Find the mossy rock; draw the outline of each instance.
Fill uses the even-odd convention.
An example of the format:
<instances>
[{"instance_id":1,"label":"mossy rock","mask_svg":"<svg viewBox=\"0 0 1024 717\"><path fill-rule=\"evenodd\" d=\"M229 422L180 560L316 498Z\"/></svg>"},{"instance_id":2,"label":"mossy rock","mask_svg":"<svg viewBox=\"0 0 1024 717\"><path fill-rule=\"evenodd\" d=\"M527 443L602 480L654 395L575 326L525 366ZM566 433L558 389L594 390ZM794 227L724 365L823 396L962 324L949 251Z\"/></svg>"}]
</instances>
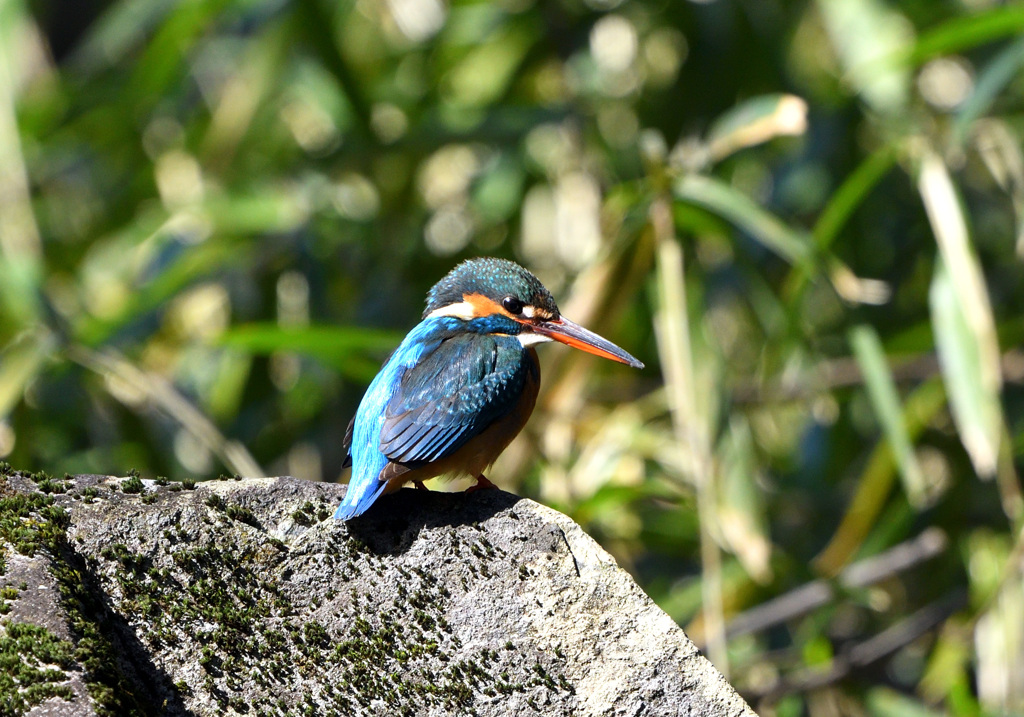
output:
<instances>
[{"instance_id":1,"label":"mossy rock","mask_svg":"<svg viewBox=\"0 0 1024 717\"><path fill-rule=\"evenodd\" d=\"M345 524L330 517L345 487L286 479L227 479L193 485L87 476L52 481L11 473L0 491L0 538L7 571L0 578L0 596L9 606L0 639L26 683L39 684L30 700L27 687L0 682L0 714L42 714L353 715L750 715L754 714L676 626L595 543L564 515L501 491L449 494L405 490L380 500L364 517ZM36 562L33 580L52 583L48 602L31 590L7 592L11 559ZM16 647L31 630L39 631L31 651Z\"/></svg>"}]
</instances>

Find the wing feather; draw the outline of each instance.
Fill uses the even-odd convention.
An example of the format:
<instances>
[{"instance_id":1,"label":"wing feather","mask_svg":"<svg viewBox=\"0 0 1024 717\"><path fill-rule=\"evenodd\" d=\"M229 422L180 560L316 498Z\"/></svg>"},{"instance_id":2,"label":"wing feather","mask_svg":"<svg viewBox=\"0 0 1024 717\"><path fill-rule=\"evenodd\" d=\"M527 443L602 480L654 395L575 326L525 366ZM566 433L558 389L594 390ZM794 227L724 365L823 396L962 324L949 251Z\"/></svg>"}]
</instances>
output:
<instances>
[{"instance_id":1,"label":"wing feather","mask_svg":"<svg viewBox=\"0 0 1024 717\"><path fill-rule=\"evenodd\" d=\"M523 388L527 370L523 349L516 339L477 334L453 336L403 374L398 389L387 406L379 450L391 461L401 463L435 461L449 456L492 423L507 414L515 405Z\"/></svg>"},{"instance_id":2,"label":"wing feather","mask_svg":"<svg viewBox=\"0 0 1024 717\"><path fill-rule=\"evenodd\" d=\"M353 438L355 419L354 415L348 424L343 440L344 461L343 459L342 469L349 467L352 465L351 449Z\"/></svg>"}]
</instances>

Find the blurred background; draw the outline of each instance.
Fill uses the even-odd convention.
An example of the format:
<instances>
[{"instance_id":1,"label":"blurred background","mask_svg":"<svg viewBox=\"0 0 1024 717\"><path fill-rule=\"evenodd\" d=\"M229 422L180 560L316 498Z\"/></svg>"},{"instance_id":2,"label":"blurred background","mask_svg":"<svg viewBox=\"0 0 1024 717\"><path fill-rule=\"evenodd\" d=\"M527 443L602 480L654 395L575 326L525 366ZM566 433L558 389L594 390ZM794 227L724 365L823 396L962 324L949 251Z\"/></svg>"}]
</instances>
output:
<instances>
[{"instance_id":1,"label":"blurred background","mask_svg":"<svg viewBox=\"0 0 1024 717\"><path fill-rule=\"evenodd\" d=\"M345 426L382 360L420 316L426 290L462 258L495 254L525 263L554 292L565 315L605 335L648 364L641 373L557 346L542 348L543 394L533 420L489 476L503 487L565 511L601 542L687 631L762 715L1024 715L1024 509L1019 476L1024 448L1024 4L991 0L86 0L0 0L0 456L20 469L207 478L230 473L338 480Z\"/></svg>"}]
</instances>

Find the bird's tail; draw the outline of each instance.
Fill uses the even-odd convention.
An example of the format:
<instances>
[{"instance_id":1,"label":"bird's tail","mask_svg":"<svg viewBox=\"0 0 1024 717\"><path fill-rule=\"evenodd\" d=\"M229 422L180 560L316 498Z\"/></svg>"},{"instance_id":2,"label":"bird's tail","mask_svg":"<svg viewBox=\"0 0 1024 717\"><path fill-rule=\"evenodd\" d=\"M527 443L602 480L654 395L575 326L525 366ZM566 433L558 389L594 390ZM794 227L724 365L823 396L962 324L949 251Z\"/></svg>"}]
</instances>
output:
<instances>
[{"instance_id":1,"label":"bird's tail","mask_svg":"<svg viewBox=\"0 0 1024 717\"><path fill-rule=\"evenodd\" d=\"M335 519L345 521L360 515L366 511L381 494L387 486L387 481L354 481L350 482L342 501L334 515Z\"/></svg>"}]
</instances>

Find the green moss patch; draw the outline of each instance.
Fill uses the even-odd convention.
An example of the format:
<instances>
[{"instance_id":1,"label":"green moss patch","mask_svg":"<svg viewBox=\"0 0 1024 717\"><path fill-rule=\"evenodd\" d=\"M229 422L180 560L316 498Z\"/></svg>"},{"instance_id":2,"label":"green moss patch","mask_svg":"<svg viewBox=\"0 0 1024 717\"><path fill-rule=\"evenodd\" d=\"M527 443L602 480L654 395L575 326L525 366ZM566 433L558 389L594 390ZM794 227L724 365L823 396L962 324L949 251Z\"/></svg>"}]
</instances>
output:
<instances>
[{"instance_id":1,"label":"green moss patch","mask_svg":"<svg viewBox=\"0 0 1024 717\"><path fill-rule=\"evenodd\" d=\"M0 713L7 715L22 715L33 707L50 698L57 697L69 700L74 695L67 683L66 671L74 666L74 647L70 642L60 639L47 629L36 625L9 622L5 620L0 625Z\"/></svg>"},{"instance_id":2,"label":"green moss patch","mask_svg":"<svg viewBox=\"0 0 1024 717\"><path fill-rule=\"evenodd\" d=\"M139 715L144 713L132 696L132 691L118 668L114 650L103 631L104 607L85 583L81 563L66 545L66 530L70 521L68 511L56 504L52 495L16 493L5 481L0 484L0 552L9 548L31 557L44 550L50 555L49 569L57 582L62 604L75 637L74 643L60 640L44 627L4 621L4 634L0 639L1 656L0 677L7 676L8 680L0 682L0 714L21 714L29 707L51 697L71 698L65 670L81 664L87 688L100 715ZM30 476L41 491L54 480L42 473ZM0 596L0 603L6 606L17 597L6 587ZM61 489L49 493L64 493L69 482L60 480Z\"/></svg>"},{"instance_id":3,"label":"green moss patch","mask_svg":"<svg viewBox=\"0 0 1024 717\"><path fill-rule=\"evenodd\" d=\"M0 495L0 540L10 545L19 553L31 556L44 547L54 551L64 536L69 520L67 512L62 508L54 505L54 499L48 495L5 492Z\"/></svg>"}]
</instances>

